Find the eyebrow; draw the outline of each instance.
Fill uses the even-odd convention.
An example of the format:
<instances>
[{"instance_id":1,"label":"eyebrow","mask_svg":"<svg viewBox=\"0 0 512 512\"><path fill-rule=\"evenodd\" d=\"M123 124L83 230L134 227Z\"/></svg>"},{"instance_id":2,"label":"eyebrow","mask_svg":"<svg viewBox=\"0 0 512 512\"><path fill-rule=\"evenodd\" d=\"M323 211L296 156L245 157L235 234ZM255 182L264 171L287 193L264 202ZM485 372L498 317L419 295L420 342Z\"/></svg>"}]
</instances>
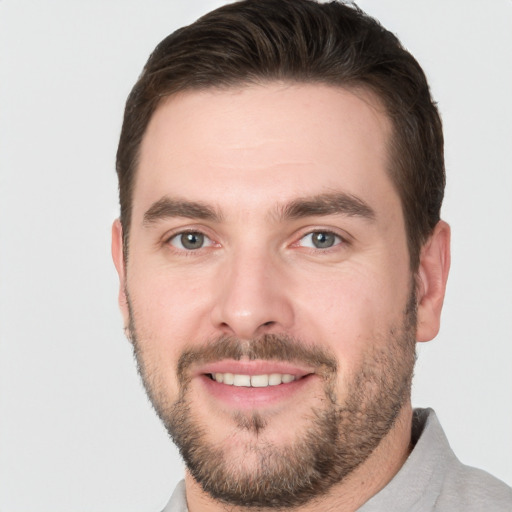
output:
<instances>
[{"instance_id":1,"label":"eyebrow","mask_svg":"<svg viewBox=\"0 0 512 512\"><path fill-rule=\"evenodd\" d=\"M351 217L359 217L367 220L374 221L376 216L374 209L369 206L365 201L351 194L340 192L336 192L317 195L305 198L299 198L285 205L278 212L278 217L282 219L298 219L313 216L344 215Z\"/></svg>"},{"instance_id":2,"label":"eyebrow","mask_svg":"<svg viewBox=\"0 0 512 512\"><path fill-rule=\"evenodd\" d=\"M221 215L213 208L204 203L200 202L172 198L165 196L153 204L144 214L143 223L146 227L168 218L180 217L218 222L221 220Z\"/></svg>"},{"instance_id":3,"label":"eyebrow","mask_svg":"<svg viewBox=\"0 0 512 512\"><path fill-rule=\"evenodd\" d=\"M353 195L341 192L336 192L295 199L289 203L278 207L276 216L278 220L293 220L313 216L344 215L351 217L358 217L369 220L375 220L375 211L363 200ZM222 215L213 207L202 202L192 201L165 196L153 204L144 214L143 225L149 226L167 218L180 217L218 222L222 221Z\"/></svg>"}]
</instances>

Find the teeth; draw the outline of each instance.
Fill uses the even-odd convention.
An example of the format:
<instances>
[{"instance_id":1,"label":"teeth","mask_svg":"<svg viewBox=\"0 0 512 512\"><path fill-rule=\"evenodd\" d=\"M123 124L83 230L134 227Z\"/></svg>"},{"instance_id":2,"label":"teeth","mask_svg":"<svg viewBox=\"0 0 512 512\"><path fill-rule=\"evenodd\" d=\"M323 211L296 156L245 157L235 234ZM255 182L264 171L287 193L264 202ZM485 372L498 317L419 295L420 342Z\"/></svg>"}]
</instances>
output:
<instances>
[{"instance_id":1,"label":"teeth","mask_svg":"<svg viewBox=\"0 0 512 512\"><path fill-rule=\"evenodd\" d=\"M249 375L243 375L235 374L234 377L233 385L236 386L250 387L251 385L251 379Z\"/></svg>"},{"instance_id":2,"label":"teeth","mask_svg":"<svg viewBox=\"0 0 512 512\"><path fill-rule=\"evenodd\" d=\"M280 374L272 374L270 375L269 376L269 385L278 385L282 383L282 375Z\"/></svg>"},{"instance_id":3,"label":"teeth","mask_svg":"<svg viewBox=\"0 0 512 512\"><path fill-rule=\"evenodd\" d=\"M252 387L267 387L269 384L269 376L267 375L258 375L256 376L252 376L250 380L250 383Z\"/></svg>"},{"instance_id":4,"label":"teeth","mask_svg":"<svg viewBox=\"0 0 512 512\"><path fill-rule=\"evenodd\" d=\"M242 387L265 387L278 385L292 382L297 379L292 374L268 374L251 376L242 374L222 373L215 373L211 375L214 380L220 383Z\"/></svg>"}]
</instances>

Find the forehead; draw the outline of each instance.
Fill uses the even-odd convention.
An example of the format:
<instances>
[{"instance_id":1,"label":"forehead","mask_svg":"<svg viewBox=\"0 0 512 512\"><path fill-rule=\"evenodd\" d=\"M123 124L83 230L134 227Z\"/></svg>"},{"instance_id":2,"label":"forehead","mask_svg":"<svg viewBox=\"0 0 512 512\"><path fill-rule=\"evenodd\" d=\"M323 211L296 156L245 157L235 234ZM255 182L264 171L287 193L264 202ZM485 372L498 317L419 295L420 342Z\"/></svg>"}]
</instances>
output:
<instances>
[{"instance_id":1,"label":"forehead","mask_svg":"<svg viewBox=\"0 0 512 512\"><path fill-rule=\"evenodd\" d=\"M340 191L356 195L365 195L370 202L383 201L396 194L388 176L388 144L391 133L391 124L378 100L367 91L349 91L343 88L324 85L272 83L219 90L190 91L169 97L158 107L149 124L142 142L133 200L134 220L142 216L145 208L165 195L177 195L192 200L207 201L222 207L232 205L240 210L268 208L271 202L293 200L294 197Z\"/></svg>"}]
</instances>

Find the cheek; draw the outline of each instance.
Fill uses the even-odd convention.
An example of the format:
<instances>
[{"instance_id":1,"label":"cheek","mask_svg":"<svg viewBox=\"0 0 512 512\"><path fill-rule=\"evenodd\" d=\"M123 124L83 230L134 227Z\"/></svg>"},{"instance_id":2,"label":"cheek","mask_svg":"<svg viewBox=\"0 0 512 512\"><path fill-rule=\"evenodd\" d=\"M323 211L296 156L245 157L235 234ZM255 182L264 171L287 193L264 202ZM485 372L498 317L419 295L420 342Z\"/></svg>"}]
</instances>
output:
<instances>
[{"instance_id":1,"label":"cheek","mask_svg":"<svg viewBox=\"0 0 512 512\"><path fill-rule=\"evenodd\" d=\"M202 326L209 297L209 289L204 280L201 276L187 275L165 271L142 272L137 269L130 275L137 277L128 280L128 290L135 315L136 325L141 337L148 339L155 348L175 356L180 354L184 344L191 341L193 335L197 335L205 330Z\"/></svg>"},{"instance_id":2,"label":"cheek","mask_svg":"<svg viewBox=\"0 0 512 512\"><path fill-rule=\"evenodd\" d=\"M364 353L368 348L386 343L392 327L401 323L408 296L409 284L403 276L360 268L353 267L341 272L330 272L327 276L316 275L314 280L302 279L301 285L302 291L295 290L297 317L299 321L298 330L309 333L307 337L316 343L327 343L338 357L340 366L354 367L360 363Z\"/></svg>"}]
</instances>

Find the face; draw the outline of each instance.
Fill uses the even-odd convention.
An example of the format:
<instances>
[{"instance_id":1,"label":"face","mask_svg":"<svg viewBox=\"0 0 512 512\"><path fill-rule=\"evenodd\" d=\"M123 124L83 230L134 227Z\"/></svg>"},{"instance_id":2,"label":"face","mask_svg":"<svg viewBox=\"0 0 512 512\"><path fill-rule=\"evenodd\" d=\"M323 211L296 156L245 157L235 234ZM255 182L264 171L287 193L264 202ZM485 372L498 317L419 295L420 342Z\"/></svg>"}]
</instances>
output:
<instances>
[{"instance_id":1,"label":"face","mask_svg":"<svg viewBox=\"0 0 512 512\"><path fill-rule=\"evenodd\" d=\"M415 296L400 200L387 174L390 122L371 94L318 85L269 84L218 91L189 92L170 97L156 110L143 140L134 192L129 254L126 265L117 257L121 281L121 303L145 385L155 407L180 448L192 475L211 496L232 503L265 506L289 506L303 503L337 483L365 461L390 430L408 399L413 365L416 328Z\"/></svg>"}]
</instances>

